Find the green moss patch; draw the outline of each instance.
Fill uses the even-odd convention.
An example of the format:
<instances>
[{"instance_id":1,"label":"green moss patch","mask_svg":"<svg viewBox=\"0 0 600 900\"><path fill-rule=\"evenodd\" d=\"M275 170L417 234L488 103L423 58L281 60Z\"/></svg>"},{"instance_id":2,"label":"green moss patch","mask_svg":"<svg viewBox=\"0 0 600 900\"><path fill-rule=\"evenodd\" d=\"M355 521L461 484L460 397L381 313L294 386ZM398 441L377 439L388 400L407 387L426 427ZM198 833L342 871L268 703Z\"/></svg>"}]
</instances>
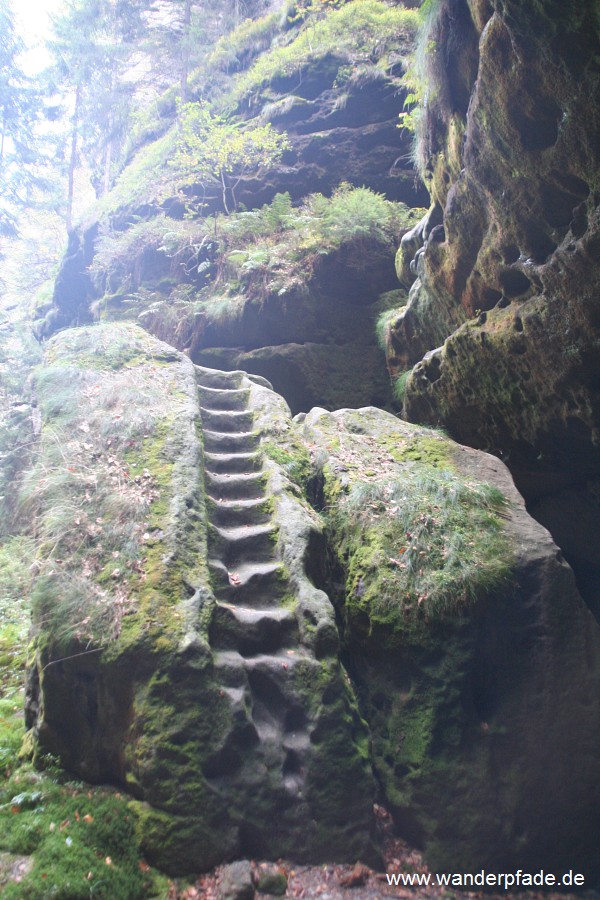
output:
<instances>
[{"instance_id":1,"label":"green moss patch","mask_svg":"<svg viewBox=\"0 0 600 900\"><path fill-rule=\"evenodd\" d=\"M44 422L40 451L36 463L24 480L21 496L22 508L37 519L34 554L38 562L33 594L34 621L54 640L57 651L68 652L73 641L88 648L104 645L120 635L124 618L137 612L151 596L166 607L186 595L174 567L165 568L162 558L174 527L172 507L177 450L182 448L176 420L189 401L178 380L177 355L135 328L101 327L65 333L50 345L47 364L38 372L35 383ZM159 624L163 630L168 623L163 618ZM160 599L155 597L160 583Z\"/></svg>"},{"instance_id":2,"label":"green moss patch","mask_svg":"<svg viewBox=\"0 0 600 900\"><path fill-rule=\"evenodd\" d=\"M1 895L8 898L38 898L42 900L52 897L80 900L94 896L122 900L166 896L168 883L142 859L134 828L135 818L124 795L109 789L92 788L79 782L63 782L59 771L40 773L27 766L17 766L12 770L5 768L0 785L0 850L23 859L26 865L16 870L18 881L6 876ZM6 728L3 724L2 737L4 742Z\"/></svg>"},{"instance_id":3,"label":"green moss patch","mask_svg":"<svg viewBox=\"0 0 600 900\"><path fill-rule=\"evenodd\" d=\"M245 72L238 76L230 98L238 101L276 79L292 75L308 65L331 56L339 57L341 66L350 62L355 66L372 61L374 46L381 65L385 67L388 53L404 49L417 30L418 16L413 10L391 7L377 0L362 0L348 3L338 9L331 10L325 17L310 16L305 22L297 35L288 45L273 48L270 52L264 54ZM338 69L337 65L332 72L332 85Z\"/></svg>"},{"instance_id":4,"label":"green moss patch","mask_svg":"<svg viewBox=\"0 0 600 900\"><path fill-rule=\"evenodd\" d=\"M407 426L371 409L338 413L318 420L317 457L322 465L323 489L331 540L346 576L345 615L369 629L378 629L384 642L397 643L407 631L450 614L456 615L509 580L513 563L513 553L502 520L507 504L499 489L463 476L453 465L454 446L448 438L429 430Z\"/></svg>"}]
</instances>

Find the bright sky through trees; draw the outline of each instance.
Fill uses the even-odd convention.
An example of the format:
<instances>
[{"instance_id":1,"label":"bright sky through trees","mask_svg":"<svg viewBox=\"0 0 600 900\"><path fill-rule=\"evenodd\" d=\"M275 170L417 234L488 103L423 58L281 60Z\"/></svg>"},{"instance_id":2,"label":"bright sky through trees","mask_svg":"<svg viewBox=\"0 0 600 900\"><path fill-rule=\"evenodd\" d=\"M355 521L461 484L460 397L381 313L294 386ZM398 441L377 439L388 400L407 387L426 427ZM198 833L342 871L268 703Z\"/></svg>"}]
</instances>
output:
<instances>
[{"instance_id":1,"label":"bright sky through trees","mask_svg":"<svg viewBox=\"0 0 600 900\"><path fill-rule=\"evenodd\" d=\"M63 0L18 0L12 4L19 33L26 45L30 49L23 61L24 68L32 75L49 63L49 55L39 45L43 39L48 37L50 27L49 14L57 12Z\"/></svg>"}]
</instances>

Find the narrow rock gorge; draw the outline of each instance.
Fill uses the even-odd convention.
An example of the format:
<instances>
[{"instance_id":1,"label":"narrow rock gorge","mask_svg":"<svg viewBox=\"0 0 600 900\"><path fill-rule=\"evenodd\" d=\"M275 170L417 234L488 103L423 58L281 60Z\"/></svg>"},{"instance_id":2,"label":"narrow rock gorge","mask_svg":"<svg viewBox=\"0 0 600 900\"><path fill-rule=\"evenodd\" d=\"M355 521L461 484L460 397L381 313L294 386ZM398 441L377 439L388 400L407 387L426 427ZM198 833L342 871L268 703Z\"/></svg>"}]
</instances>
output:
<instances>
[{"instance_id":1,"label":"narrow rock gorge","mask_svg":"<svg viewBox=\"0 0 600 900\"><path fill-rule=\"evenodd\" d=\"M188 80L186 105L168 90L129 138L127 157L109 189L73 228L53 286L30 314L41 354L23 390L24 415L11 447L32 446L18 463L9 454L13 532L28 539L31 618L23 756L42 770L50 762L90 785L110 785L124 797L143 861L175 879L239 859L389 865L374 808L388 810L395 835L420 851L430 872L577 871L591 890L600 879L600 723L599 190L600 7L597 1L431 0L420 2L264 3L219 42ZM235 164L221 152L249 141ZM132 887L123 897L154 896Z\"/></svg>"}]
</instances>

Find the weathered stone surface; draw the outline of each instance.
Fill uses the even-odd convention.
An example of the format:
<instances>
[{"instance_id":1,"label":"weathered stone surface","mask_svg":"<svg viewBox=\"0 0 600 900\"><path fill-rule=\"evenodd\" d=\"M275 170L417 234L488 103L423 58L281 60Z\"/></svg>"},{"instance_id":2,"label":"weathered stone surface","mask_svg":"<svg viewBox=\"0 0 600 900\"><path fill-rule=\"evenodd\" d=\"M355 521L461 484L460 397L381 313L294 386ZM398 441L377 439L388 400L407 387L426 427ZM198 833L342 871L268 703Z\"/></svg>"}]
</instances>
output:
<instances>
[{"instance_id":1,"label":"weathered stone surface","mask_svg":"<svg viewBox=\"0 0 600 900\"><path fill-rule=\"evenodd\" d=\"M219 893L221 900L253 900L255 893L252 877L252 873L250 864L248 860L239 860L225 867L222 872Z\"/></svg>"},{"instance_id":2,"label":"weathered stone surface","mask_svg":"<svg viewBox=\"0 0 600 900\"><path fill-rule=\"evenodd\" d=\"M258 876L257 887L260 892L274 896L284 896L287 890L288 880L284 872L279 867L265 865L260 868L258 872Z\"/></svg>"},{"instance_id":3,"label":"weathered stone surface","mask_svg":"<svg viewBox=\"0 0 600 900\"><path fill-rule=\"evenodd\" d=\"M242 370L262 375L285 397L293 412L306 411L316 404L332 408L370 404L387 407L391 405L391 387L383 356L376 340L375 321L380 310L380 297L396 286L392 254L382 241L363 239L359 247L349 244L318 259L311 276L303 283L283 292L272 289L258 300L252 296L251 288L230 301L230 313L220 318L205 316L195 304L166 301L155 305L140 316L140 322L151 332L188 353L194 362L210 367ZM260 273L256 283L260 290Z\"/></svg>"},{"instance_id":4,"label":"weathered stone surface","mask_svg":"<svg viewBox=\"0 0 600 900\"><path fill-rule=\"evenodd\" d=\"M89 780L121 784L137 798L132 804L146 856L171 873L196 872L245 853L310 859L375 857L371 842L373 788L366 729L338 657L339 641L331 602L307 577L307 559L322 546L321 525L289 477L303 478L307 464L306 452L292 439L289 408L259 377L195 369L189 360L137 327L112 325L65 331L51 341L35 382L43 424L38 461L23 488L36 516L39 559L34 588L35 655L32 661L27 719L35 754L56 753L66 768Z\"/></svg>"},{"instance_id":5,"label":"weathered stone surface","mask_svg":"<svg viewBox=\"0 0 600 900\"><path fill-rule=\"evenodd\" d=\"M343 622L343 647L359 694L360 707L372 730L374 766L401 833L423 846L433 871L479 871L482 867L579 868L590 876L598 870L599 780L597 747L600 734L600 630L578 594L572 573L548 533L529 516L505 466L492 456L459 446L439 434L402 422L377 409L326 411L317 409L297 419L297 426L312 445L322 471L321 502L339 511L332 521L332 540L338 563L324 583L341 583L337 596L338 615ZM468 503L470 490L481 491L485 484L495 486L509 502L496 519L475 520L477 505L454 519L446 506L466 488L459 504ZM486 579L485 547L492 542L510 566L506 578ZM360 515L354 529L342 525L345 497L362 484ZM480 542L467 583L461 583L460 566L468 564L469 547ZM427 577L430 564L446 574L444 593ZM398 493L377 494L376 484L391 484L397 478ZM461 560L451 564L452 547L464 538ZM439 560L432 555L439 540L445 545ZM422 505L413 499L423 490Z\"/></svg>"},{"instance_id":6,"label":"weathered stone surface","mask_svg":"<svg viewBox=\"0 0 600 900\"><path fill-rule=\"evenodd\" d=\"M362 81L359 76L341 85L331 86L343 61L328 57L291 79L276 82L254 100L250 113L272 123L279 130L285 130L289 136L292 148L281 164L264 179L243 183L239 190L239 197L247 206L268 202L276 192L288 190L296 200L317 190L328 195L341 179L384 193L391 199L400 200L411 206L423 206L426 201L426 191L415 181L411 163L410 136L398 128L398 113L402 106L401 90L397 77L400 72L366 75ZM308 87L308 75L312 82L311 98L302 95L303 87Z\"/></svg>"},{"instance_id":7,"label":"weathered stone surface","mask_svg":"<svg viewBox=\"0 0 600 900\"><path fill-rule=\"evenodd\" d=\"M419 239L406 239L397 263L402 281L418 274L406 309L393 321L388 342L391 371L395 374L416 366L406 385L403 414L411 421L444 425L457 440L502 455L530 505L551 494L585 490L585 481L600 473L597 358L599 310L598 289L600 226L596 175L600 166L595 55L599 45L597 9L591 0L572 7L545 1L529 5L512 0L499 4L445 0L439 4L427 38L445 49L428 60L429 101L420 142L421 158L435 208L444 214L419 250ZM589 603L597 606L598 598L574 554L569 553ZM563 529L577 525L567 503L562 506Z\"/></svg>"}]
</instances>

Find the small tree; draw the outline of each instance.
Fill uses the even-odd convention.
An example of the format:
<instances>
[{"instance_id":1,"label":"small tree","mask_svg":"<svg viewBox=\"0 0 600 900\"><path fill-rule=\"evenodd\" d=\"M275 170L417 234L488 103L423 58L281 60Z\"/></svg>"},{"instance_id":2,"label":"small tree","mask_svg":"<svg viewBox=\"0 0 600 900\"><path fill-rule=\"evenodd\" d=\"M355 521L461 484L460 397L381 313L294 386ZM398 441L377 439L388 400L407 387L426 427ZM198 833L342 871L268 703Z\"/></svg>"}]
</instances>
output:
<instances>
[{"instance_id":1,"label":"small tree","mask_svg":"<svg viewBox=\"0 0 600 900\"><path fill-rule=\"evenodd\" d=\"M201 184L206 194L206 189L211 185L220 187L224 210L228 214L237 207L235 192L241 180L246 176L262 167L272 165L280 159L283 152L290 146L286 135L277 132L270 125L254 126L226 122L222 117L212 114L206 103L185 103L180 107L179 129L175 152L169 163L179 187Z\"/></svg>"}]
</instances>

